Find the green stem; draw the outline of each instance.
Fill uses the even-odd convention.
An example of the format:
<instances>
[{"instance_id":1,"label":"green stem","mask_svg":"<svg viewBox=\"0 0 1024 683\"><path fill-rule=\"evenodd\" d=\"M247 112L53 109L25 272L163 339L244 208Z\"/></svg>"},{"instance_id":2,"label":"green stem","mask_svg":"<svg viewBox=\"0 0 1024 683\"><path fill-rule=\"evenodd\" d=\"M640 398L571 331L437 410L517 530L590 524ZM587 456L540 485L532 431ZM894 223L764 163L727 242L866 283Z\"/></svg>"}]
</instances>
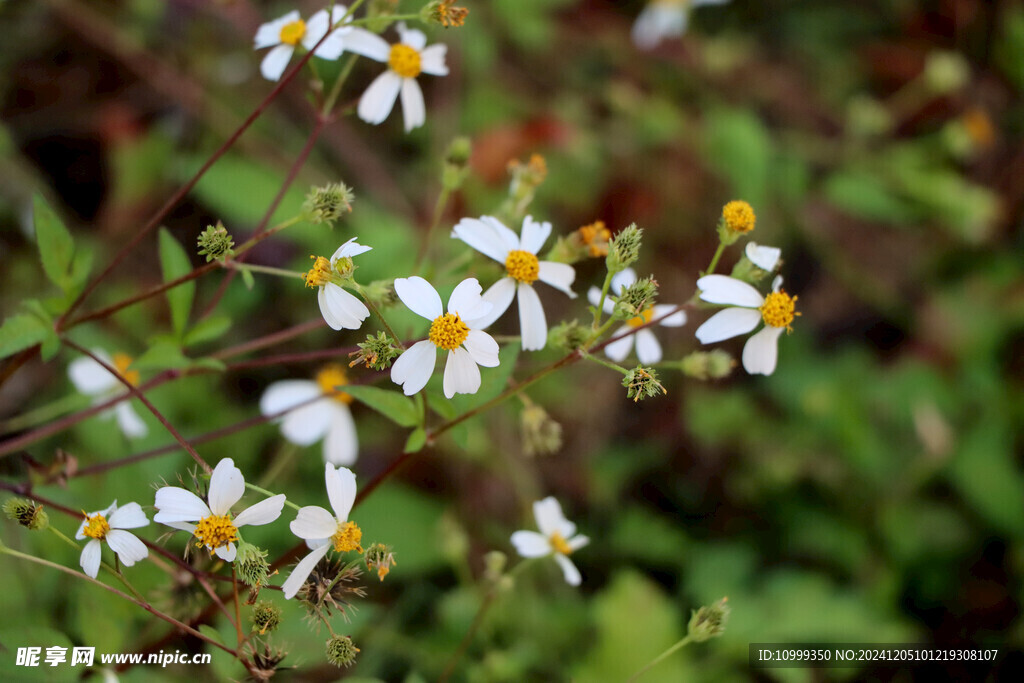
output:
<instances>
[{"instance_id":1,"label":"green stem","mask_svg":"<svg viewBox=\"0 0 1024 683\"><path fill-rule=\"evenodd\" d=\"M51 532L63 541L80 552L82 549L80 545L69 537L51 525L48 528Z\"/></svg>"},{"instance_id":2,"label":"green stem","mask_svg":"<svg viewBox=\"0 0 1024 683\"><path fill-rule=\"evenodd\" d=\"M263 494L269 498L278 495L266 489L249 482L245 482L245 487L259 493ZM286 498L284 504L297 511L301 510L299 506L293 503Z\"/></svg>"},{"instance_id":3,"label":"green stem","mask_svg":"<svg viewBox=\"0 0 1024 683\"><path fill-rule=\"evenodd\" d=\"M273 267L229 260L223 264L225 268L241 271L247 271L263 273L283 277L305 279L305 273Z\"/></svg>"},{"instance_id":4,"label":"green stem","mask_svg":"<svg viewBox=\"0 0 1024 683\"><path fill-rule=\"evenodd\" d=\"M450 196L451 192L447 186L443 186L436 201L431 222L424 236L413 272L414 275L419 273L429 250L430 238L440 221Z\"/></svg>"},{"instance_id":5,"label":"green stem","mask_svg":"<svg viewBox=\"0 0 1024 683\"><path fill-rule=\"evenodd\" d=\"M720 242L707 269L702 275L709 275L713 273L727 245L722 242Z\"/></svg>"},{"instance_id":6,"label":"green stem","mask_svg":"<svg viewBox=\"0 0 1024 683\"><path fill-rule=\"evenodd\" d=\"M628 375L629 371L614 363L600 358L585 352L584 358L603 366L616 371L624 375Z\"/></svg>"},{"instance_id":7,"label":"green stem","mask_svg":"<svg viewBox=\"0 0 1024 683\"><path fill-rule=\"evenodd\" d=\"M64 414L81 409L89 405L89 399L81 394L73 393L39 407L18 415L0 423L0 433L7 433L20 431L51 420Z\"/></svg>"},{"instance_id":8,"label":"green stem","mask_svg":"<svg viewBox=\"0 0 1024 683\"><path fill-rule=\"evenodd\" d=\"M292 462L295 456L299 451L299 447L284 439L281 446L277 451L271 464L266 470L260 479L259 486L265 486L272 482L278 480L285 470Z\"/></svg>"},{"instance_id":9,"label":"green stem","mask_svg":"<svg viewBox=\"0 0 1024 683\"><path fill-rule=\"evenodd\" d=\"M642 675L659 663L690 643L691 641L690 636L688 635L661 654L640 669L629 678L626 683L631 683L636 680Z\"/></svg>"},{"instance_id":10,"label":"green stem","mask_svg":"<svg viewBox=\"0 0 1024 683\"><path fill-rule=\"evenodd\" d=\"M593 329L597 330L600 324L604 308L604 304L609 290L612 277L612 273L609 271L606 275L605 279L602 285L600 300L595 307L594 316L592 327Z\"/></svg>"},{"instance_id":11,"label":"green stem","mask_svg":"<svg viewBox=\"0 0 1024 683\"><path fill-rule=\"evenodd\" d=\"M357 291L370 310L378 319L389 336L393 339L401 350L405 348L400 339L388 323L378 308L365 291L358 283L353 280L351 282L355 287Z\"/></svg>"}]
</instances>

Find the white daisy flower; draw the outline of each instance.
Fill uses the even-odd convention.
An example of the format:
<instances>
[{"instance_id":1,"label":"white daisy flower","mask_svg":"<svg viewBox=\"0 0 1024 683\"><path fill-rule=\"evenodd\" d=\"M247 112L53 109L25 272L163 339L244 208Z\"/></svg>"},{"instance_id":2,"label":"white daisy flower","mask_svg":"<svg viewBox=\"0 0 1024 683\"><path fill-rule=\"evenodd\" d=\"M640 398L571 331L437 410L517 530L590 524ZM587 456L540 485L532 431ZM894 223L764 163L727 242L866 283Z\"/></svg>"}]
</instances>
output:
<instances>
[{"instance_id":1,"label":"white daisy flower","mask_svg":"<svg viewBox=\"0 0 1024 683\"><path fill-rule=\"evenodd\" d=\"M435 289L422 277L415 277L395 279L394 288L397 295L408 308L418 315L432 321L428 340L418 342L403 352L392 366L391 377L396 384L402 385L405 395L413 395L424 387L432 374L436 360L436 347L448 351L443 383L444 394L449 399L457 393L471 394L477 392L482 381L478 366L495 367L499 364L498 344L490 335L480 330L476 320L488 314L493 306L481 298L482 289L476 279L470 278L457 285L449 298L447 314L443 311L441 298Z\"/></svg>"},{"instance_id":2,"label":"white daisy flower","mask_svg":"<svg viewBox=\"0 0 1024 683\"><path fill-rule=\"evenodd\" d=\"M573 267L567 264L538 260L536 255L551 233L550 222L538 223L528 216L524 219L520 237L493 216L483 216L478 219L465 217L453 228L452 237L459 239L476 250L504 265L508 274L489 288L482 298L493 305L490 313L477 321L478 327L488 327L507 310L518 292L522 349L527 350L541 350L546 344L548 331L544 310L533 287L535 281L540 280L562 291L572 298L577 296L570 288L576 276Z\"/></svg>"},{"instance_id":3,"label":"white daisy flower","mask_svg":"<svg viewBox=\"0 0 1024 683\"><path fill-rule=\"evenodd\" d=\"M351 272L352 266L351 259L372 249L372 247L359 245L353 237L336 250L330 259L322 257L316 257L313 268L306 274L306 286L318 288L318 301L321 312L328 325L334 330L349 329L358 329L370 313L365 304L352 294L341 287L339 283L343 281L342 274Z\"/></svg>"},{"instance_id":4,"label":"white daisy flower","mask_svg":"<svg viewBox=\"0 0 1024 683\"><path fill-rule=\"evenodd\" d=\"M344 5L334 5L329 18L327 10L318 11L306 22L302 20L299 11L295 10L279 18L260 26L254 38L254 49L272 48L261 62L261 74L270 81L279 80L299 43L308 51L314 48L328 32L329 28L342 20L348 11ZM357 30L349 26L342 26L332 31L314 52L314 56L327 60L337 60L348 45L347 37Z\"/></svg>"},{"instance_id":5,"label":"white daisy flower","mask_svg":"<svg viewBox=\"0 0 1024 683\"><path fill-rule=\"evenodd\" d=\"M643 365L659 363L663 357L660 345L651 328L643 328L634 333L612 342L605 347L605 354L612 360L619 362L623 361L633 349L635 339L637 358ZM670 304L658 304L648 308L639 315L629 320L611 336L616 337L642 326L654 319L661 319L657 324L666 327L680 327L686 324L687 318L685 311L677 310L678 306ZM618 296L626 289L638 280L633 268L627 268L612 277L609 290L610 295ZM592 305L597 306L601 298L601 290L592 286L588 292L588 299ZM616 304L606 295L603 307L605 313L612 313Z\"/></svg>"},{"instance_id":6,"label":"white daisy flower","mask_svg":"<svg viewBox=\"0 0 1024 683\"><path fill-rule=\"evenodd\" d=\"M127 391L117 377L111 373L91 357L84 356L69 363L68 372L69 378L79 392L93 398L93 405L104 402ZM118 425L124 435L130 438L142 438L148 434L148 428L132 407L128 400L123 400L109 410L102 413L102 417L116 417ZM112 359L101 349L93 349L93 353L103 361L117 370L119 374L135 387L139 383L140 376L138 371L129 369L133 361L132 357L123 353L115 353Z\"/></svg>"},{"instance_id":7,"label":"white daisy flower","mask_svg":"<svg viewBox=\"0 0 1024 683\"><path fill-rule=\"evenodd\" d=\"M703 5L722 5L731 0L650 0L635 21L631 33L634 44L641 49L654 49L663 39L681 36L686 30L691 9Z\"/></svg>"},{"instance_id":8,"label":"white daisy flower","mask_svg":"<svg viewBox=\"0 0 1024 683\"><path fill-rule=\"evenodd\" d=\"M116 500L105 510L86 514L74 537L78 540L90 539L83 549L80 560L80 564L85 574L96 579L101 561L102 541L106 541L124 566L129 567L148 556L148 548L134 535L124 530L147 526L149 521L138 503L133 502L118 508Z\"/></svg>"},{"instance_id":9,"label":"white daisy flower","mask_svg":"<svg viewBox=\"0 0 1024 683\"><path fill-rule=\"evenodd\" d=\"M791 297L781 290L782 276L775 277L772 292L763 297L753 286L734 278L722 275L710 275L700 278L697 282L701 299L713 303L734 306L718 312L702 324L696 331L696 337L704 344L717 342L750 332L763 320L765 324L763 329L749 338L744 347L742 354L743 365L748 373L769 375L774 372L777 360L777 341L783 331L788 331L795 316L801 315L795 309L796 296Z\"/></svg>"},{"instance_id":10,"label":"white daisy flower","mask_svg":"<svg viewBox=\"0 0 1024 683\"><path fill-rule=\"evenodd\" d=\"M281 431L286 440L300 446L307 446L323 439L323 457L326 462L337 465L349 465L355 462L358 446L355 425L348 405L352 400L350 395L338 390L338 386L348 384L347 375L343 366L339 364L329 364L321 369L314 380L288 380L276 382L269 385L260 400L260 409L263 416L289 411L281 420Z\"/></svg>"},{"instance_id":11,"label":"white daisy flower","mask_svg":"<svg viewBox=\"0 0 1024 683\"><path fill-rule=\"evenodd\" d=\"M755 242L748 242L745 248L745 255L748 261L758 268L769 273L775 269L779 262L781 255L781 248L759 245Z\"/></svg>"},{"instance_id":12,"label":"white daisy flower","mask_svg":"<svg viewBox=\"0 0 1024 683\"><path fill-rule=\"evenodd\" d=\"M419 30L407 28L403 21L396 25L400 36L400 42L392 45L373 33L366 36L359 53L376 61L388 64L389 69L375 79L360 98L357 111L360 118L370 124L381 124L392 111L396 99L401 93L405 132L411 131L425 122L425 108L422 91L415 78L422 73L438 76L448 75L445 59L447 47L443 44L437 44L426 47L426 35Z\"/></svg>"},{"instance_id":13,"label":"white daisy flower","mask_svg":"<svg viewBox=\"0 0 1024 683\"><path fill-rule=\"evenodd\" d=\"M324 557L331 548L340 553L355 550L360 553L364 552L361 546L362 531L356 523L347 520L355 500L356 492L355 474L345 467L336 468L328 463L325 468L325 479L328 497L334 514L320 506L306 506L301 508L290 527L294 534L305 541L312 551L298 563L282 586L286 600L294 597L318 562Z\"/></svg>"},{"instance_id":14,"label":"white daisy flower","mask_svg":"<svg viewBox=\"0 0 1024 683\"><path fill-rule=\"evenodd\" d=\"M208 494L209 505L192 492L179 487L163 487L156 491L155 506L158 511L154 518L156 522L192 533L199 547L204 546L226 562L234 561L237 551L234 541L239 540L239 528L246 525L260 526L274 521L280 516L285 500L285 494L278 494L254 504L233 518L230 509L244 495L245 483L241 471L235 467L231 458L225 458L218 463L211 476Z\"/></svg>"},{"instance_id":15,"label":"white daisy flower","mask_svg":"<svg viewBox=\"0 0 1024 683\"><path fill-rule=\"evenodd\" d=\"M563 572L566 582L575 587L581 584L580 572L569 558L570 554L588 544L589 538L582 535L576 535L576 525L565 518L560 505L553 496L533 503L534 514L540 533L526 530L517 531L512 534L511 541L520 555L526 558L533 558L553 555Z\"/></svg>"}]
</instances>

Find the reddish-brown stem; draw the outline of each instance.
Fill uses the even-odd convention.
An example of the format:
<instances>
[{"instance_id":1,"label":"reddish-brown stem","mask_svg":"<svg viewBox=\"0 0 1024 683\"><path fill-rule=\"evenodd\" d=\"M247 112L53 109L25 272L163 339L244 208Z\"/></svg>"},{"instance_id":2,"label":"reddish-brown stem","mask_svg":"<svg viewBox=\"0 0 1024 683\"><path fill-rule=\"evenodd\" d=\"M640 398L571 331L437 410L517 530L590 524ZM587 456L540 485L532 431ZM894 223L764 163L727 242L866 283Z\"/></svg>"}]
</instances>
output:
<instances>
[{"instance_id":1,"label":"reddish-brown stem","mask_svg":"<svg viewBox=\"0 0 1024 683\"><path fill-rule=\"evenodd\" d=\"M284 342L313 330L326 326L326 322L321 318L317 319L275 332L253 340L224 349L211 355L212 358L221 360L239 355Z\"/></svg>"}]
</instances>

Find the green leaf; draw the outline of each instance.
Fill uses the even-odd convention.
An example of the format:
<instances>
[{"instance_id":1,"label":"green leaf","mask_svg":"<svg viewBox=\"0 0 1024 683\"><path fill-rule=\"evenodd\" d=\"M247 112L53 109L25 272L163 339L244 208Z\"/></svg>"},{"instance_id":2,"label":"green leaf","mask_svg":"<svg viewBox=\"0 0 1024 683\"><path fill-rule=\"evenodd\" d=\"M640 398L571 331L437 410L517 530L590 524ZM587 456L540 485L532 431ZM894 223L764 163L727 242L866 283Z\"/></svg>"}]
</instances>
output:
<instances>
[{"instance_id":1,"label":"green leaf","mask_svg":"<svg viewBox=\"0 0 1024 683\"><path fill-rule=\"evenodd\" d=\"M40 356L43 361L48 361L53 359L59 351L61 345L59 336L51 330L50 334L43 340L40 349Z\"/></svg>"},{"instance_id":2,"label":"green leaf","mask_svg":"<svg viewBox=\"0 0 1024 683\"><path fill-rule=\"evenodd\" d=\"M426 432L422 427L418 427L410 433L405 445L403 452L408 453L412 453L420 451L426 443Z\"/></svg>"},{"instance_id":3,"label":"green leaf","mask_svg":"<svg viewBox=\"0 0 1024 683\"><path fill-rule=\"evenodd\" d=\"M231 326L231 321L230 317L223 315L215 315L201 320L184 335L183 345L187 347L199 343L212 340L221 336L229 330Z\"/></svg>"},{"instance_id":4,"label":"green leaf","mask_svg":"<svg viewBox=\"0 0 1024 683\"><path fill-rule=\"evenodd\" d=\"M49 279L64 291L71 289L73 281L70 271L74 254L74 246L73 239L61 220L41 196L36 195L33 199L34 222L36 237L43 269Z\"/></svg>"},{"instance_id":5,"label":"green leaf","mask_svg":"<svg viewBox=\"0 0 1024 683\"><path fill-rule=\"evenodd\" d=\"M42 342L49 336L54 336L52 328L48 328L37 316L29 314L19 314L7 318L0 329L0 358L6 357Z\"/></svg>"},{"instance_id":6,"label":"green leaf","mask_svg":"<svg viewBox=\"0 0 1024 683\"><path fill-rule=\"evenodd\" d=\"M918 217L917 212L905 202L891 193L888 184L874 173L851 171L841 171L829 177L824 187L825 194L831 203L849 213L869 220L880 221L892 224L903 224L910 223Z\"/></svg>"},{"instance_id":7,"label":"green leaf","mask_svg":"<svg viewBox=\"0 0 1024 683\"><path fill-rule=\"evenodd\" d=\"M254 276L250 270L243 269L241 272L242 279L247 289L251 291L255 285L255 280Z\"/></svg>"},{"instance_id":8,"label":"green leaf","mask_svg":"<svg viewBox=\"0 0 1024 683\"><path fill-rule=\"evenodd\" d=\"M420 415L412 399L396 391L390 391L371 386L353 385L345 387L345 391L356 399L403 427L414 427L420 424Z\"/></svg>"},{"instance_id":9,"label":"green leaf","mask_svg":"<svg viewBox=\"0 0 1024 683\"><path fill-rule=\"evenodd\" d=\"M179 346L165 338L155 340L152 346L136 359L132 365L133 369L150 370L183 369L192 365L193 361L184 355Z\"/></svg>"},{"instance_id":10,"label":"green leaf","mask_svg":"<svg viewBox=\"0 0 1024 683\"><path fill-rule=\"evenodd\" d=\"M756 212L765 203L771 174L773 152L771 135L759 117L749 111L740 109L720 109L711 112L707 118L704 153L710 163L722 175L730 180L735 198L745 200L752 204Z\"/></svg>"},{"instance_id":11,"label":"green leaf","mask_svg":"<svg viewBox=\"0 0 1024 683\"><path fill-rule=\"evenodd\" d=\"M188 255L178 242L165 228L161 228L159 235L159 246L161 266L165 283L186 275L192 268ZM170 308L173 329L179 338L183 335L191 308L195 291L195 281L189 281L167 291L166 295Z\"/></svg>"}]
</instances>

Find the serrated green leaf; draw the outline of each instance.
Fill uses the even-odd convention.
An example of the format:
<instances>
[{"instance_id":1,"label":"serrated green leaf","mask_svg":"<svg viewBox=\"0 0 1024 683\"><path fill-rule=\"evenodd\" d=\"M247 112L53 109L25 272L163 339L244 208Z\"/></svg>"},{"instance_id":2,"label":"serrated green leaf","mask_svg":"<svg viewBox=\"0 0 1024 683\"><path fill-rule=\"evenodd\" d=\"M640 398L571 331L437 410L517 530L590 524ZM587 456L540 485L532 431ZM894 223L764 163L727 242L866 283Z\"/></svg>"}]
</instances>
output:
<instances>
[{"instance_id":1,"label":"serrated green leaf","mask_svg":"<svg viewBox=\"0 0 1024 683\"><path fill-rule=\"evenodd\" d=\"M30 314L17 314L6 319L0 329L0 358L8 356L40 343L53 333L37 316Z\"/></svg>"},{"instance_id":2,"label":"serrated green leaf","mask_svg":"<svg viewBox=\"0 0 1024 683\"><path fill-rule=\"evenodd\" d=\"M181 277L190 272L192 268L188 255L180 244L165 228L161 228L159 234L159 247L161 267L165 283ZM167 291L166 295L170 309L173 330L179 338L183 335L191 308L195 291L195 281L189 281Z\"/></svg>"},{"instance_id":3,"label":"serrated green leaf","mask_svg":"<svg viewBox=\"0 0 1024 683\"><path fill-rule=\"evenodd\" d=\"M49 206L43 197L36 195L33 199L33 216L37 243L44 272L51 281L65 291L71 288L72 280L70 270L74 253L73 239L61 220Z\"/></svg>"},{"instance_id":4,"label":"serrated green leaf","mask_svg":"<svg viewBox=\"0 0 1024 683\"><path fill-rule=\"evenodd\" d=\"M185 334L182 345L187 346L215 339L221 336L230 329L231 321L230 317L223 315L216 315L201 320Z\"/></svg>"},{"instance_id":5,"label":"serrated green leaf","mask_svg":"<svg viewBox=\"0 0 1024 683\"><path fill-rule=\"evenodd\" d=\"M406 453L412 453L417 452L423 448L426 443L426 432L422 427L418 427L410 433L403 450Z\"/></svg>"},{"instance_id":6,"label":"serrated green leaf","mask_svg":"<svg viewBox=\"0 0 1024 683\"><path fill-rule=\"evenodd\" d=\"M420 425L420 415L412 399L398 392L386 390L370 386L353 385L345 387L345 392L366 405L375 410L402 427L414 427Z\"/></svg>"}]
</instances>

